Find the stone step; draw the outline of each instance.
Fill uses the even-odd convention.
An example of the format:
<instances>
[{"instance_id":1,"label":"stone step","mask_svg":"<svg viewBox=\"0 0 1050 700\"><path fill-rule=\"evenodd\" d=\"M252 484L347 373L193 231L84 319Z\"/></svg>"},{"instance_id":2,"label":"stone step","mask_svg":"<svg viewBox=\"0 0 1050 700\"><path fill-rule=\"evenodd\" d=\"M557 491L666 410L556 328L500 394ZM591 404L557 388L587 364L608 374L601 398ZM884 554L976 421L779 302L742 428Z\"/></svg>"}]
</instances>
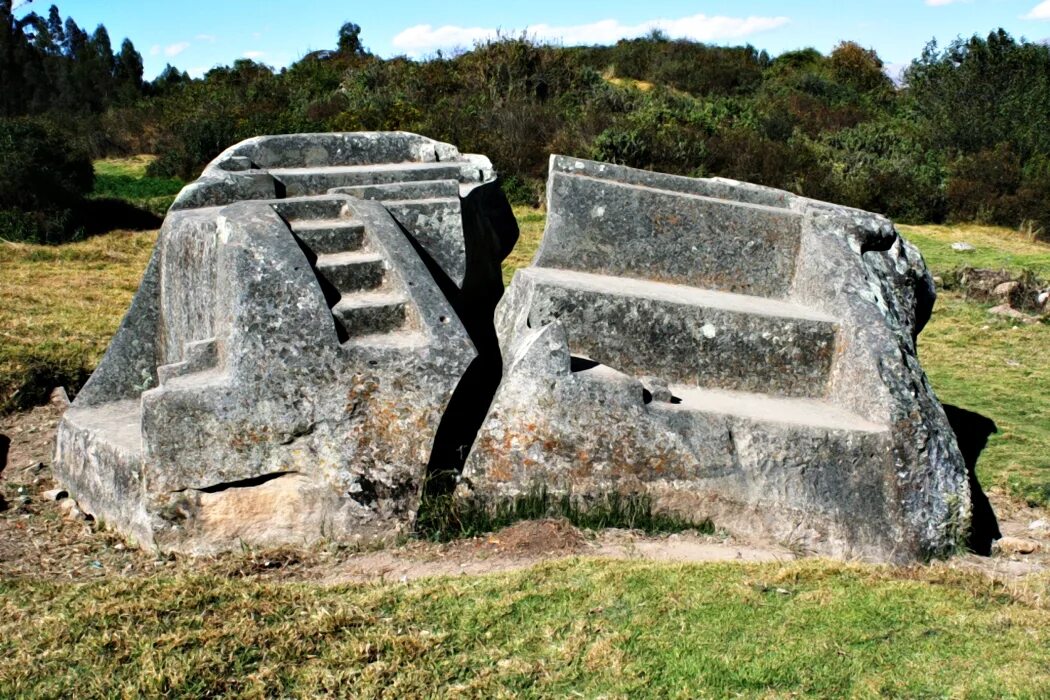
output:
<instances>
[{"instance_id":1,"label":"stone step","mask_svg":"<svg viewBox=\"0 0 1050 700\"><path fill-rule=\"evenodd\" d=\"M274 210L288 222L300 222L322 220L345 220L349 214L346 199L337 197L306 197L280 200L272 203Z\"/></svg>"},{"instance_id":2,"label":"stone step","mask_svg":"<svg viewBox=\"0 0 1050 700\"><path fill-rule=\"evenodd\" d=\"M787 208L793 195L785 191L724 178L697 178L668 174L560 155L553 155L550 160L550 171L578 175L632 185L639 185L656 189L774 207Z\"/></svg>"},{"instance_id":3,"label":"stone step","mask_svg":"<svg viewBox=\"0 0 1050 700\"><path fill-rule=\"evenodd\" d=\"M458 198L460 193L458 180L452 179L444 180L431 180L355 186L336 188L331 191L332 194L347 194L361 199L382 201L393 200L421 200L437 198Z\"/></svg>"},{"instance_id":4,"label":"stone step","mask_svg":"<svg viewBox=\"0 0 1050 700\"><path fill-rule=\"evenodd\" d=\"M89 406L71 406L66 412L62 420L75 425L94 439L104 441L112 448L128 455L139 455L143 452L142 437L142 408L140 399L119 401Z\"/></svg>"},{"instance_id":5,"label":"stone step","mask_svg":"<svg viewBox=\"0 0 1050 700\"><path fill-rule=\"evenodd\" d=\"M617 276L644 277L691 286L763 297L782 298L791 288L802 235L801 214L790 209L716 198L562 172L551 172L549 210L557 214L550 218L534 265Z\"/></svg>"},{"instance_id":6,"label":"stone step","mask_svg":"<svg viewBox=\"0 0 1050 700\"><path fill-rule=\"evenodd\" d=\"M284 185L286 196L291 197L324 194L335 188L408 182L460 179L462 164L436 162L432 163L403 163L310 168L289 168L273 169L269 171L273 177Z\"/></svg>"},{"instance_id":7,"label":"stone step","mask_svg":"<svg viewBox=\"0 0 1050 700\"><path fill-rule=\"evenodd\" d=\"M669 389L677 402L654 402L650 405L661 410L684 411L727 416L756 423L770 423L807 428L823 431L847 431L872 433L888 431L888 426L873 422L827 401L808 398L788 398L755 393L708 389L682 385L669 385Z\"/></svg>"},{"instance_id":8,"label":"stone step","mask_svg":"<svg viewBox=\"0 0 1050 700\"><path fill-rule=\"evenodd\" d=\"M458 197L433 198L407 199L389 199L382 202L391 211L403 210L417 212L427 215L440 212L453 207L458 215L460 208L460 201Z\"/></svg>"},{"instance_id":9,"label":"stone step","mask_svg":"<svg viewBox=\"0 0 1050 700\"><path fill-rule=\"evenodd\" d=\"M366 334L352 337L349 342L357 346L365 346L375 348L382 348L397 349L425 347L428 343L428 336L422 331L401 329L388 332Z\"/></svg>"},{"instance_id":10,"label":"stone step","mask_svg":"<svg viewBox=\"0 0 1050 700\"><path fill-rule=\"evenodd\" d=\"M295 221L291 223L291 228L298 238L317 255L331 254L359 249L363 245L365 232L363 224L353 222L346 219L321 219L306 221Z\"/></svg>"},{"instance_id":11,"label":"stone step","mask_svg":"<svg viewBox=\"0 0 1050 700\"><path fill-rule=\"evenodd\" d=\"M317 272L342 293L353 292L374 289L383 284L386 271L384 259L380 254L369 251L344 251L344 252L319 255L315 264Z\"/></svg>"},{"instance_id":12,"label":"stone step","mask_svg":"<svg viewBox=\"0 0 1050 700\"><path fill-rule=\"evenodd\" d=\"M528 321L535 328L559 319L565 329L571 351L636 376L653 376L670 383L789 396L824 396L836 343L837 325L832 317L789 302L659 282L556 269L532 267L516 273L533 289Z\"/></svg>"},{"instance_id":13,"label":"stone step","mask_svg":"<svg viewBox=\"0 0 1050 700\"><path fill-rule=\"evenodd\" d=\"M391 332L402 328L407 319L408 301L402 294L384 291L371 291L344 295L332 309L332 313L350 338Z\"/></svg>"}]
</instances>

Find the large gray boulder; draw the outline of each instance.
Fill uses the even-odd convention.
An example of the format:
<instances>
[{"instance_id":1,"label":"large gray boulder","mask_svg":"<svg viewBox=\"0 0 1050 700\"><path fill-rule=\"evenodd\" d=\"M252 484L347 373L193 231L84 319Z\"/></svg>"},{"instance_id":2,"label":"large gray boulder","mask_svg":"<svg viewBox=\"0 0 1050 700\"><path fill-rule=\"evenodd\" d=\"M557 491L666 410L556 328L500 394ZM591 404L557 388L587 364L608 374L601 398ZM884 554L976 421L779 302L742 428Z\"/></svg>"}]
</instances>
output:
<instances>
[{"instance_id":1,"label":"large gray boulder","mask_svg":"<svg viewBox=\"0 0 1050 700\"><path fill-rule=\"evenodd\" d=\"M151 548L201 553L242 546L391 538L413 526L424 490L458 495L490 507L541 490L589 503L613 493L650 500L655 510L829 554L905 561L945 553L959 543L971 518L967 478L955 438L916 358L915 338L930 315L935 293L921 256L882 217L733 181L675 177L555 155L550 164L548 228L533 266L517 273L503 302L500 263L516 242L517 228L488 160L414 134L396 132L262 136L229 148L179 195L165 222L139 291L98 369L61 420L54 472L85 509Z\"/></svg>"},{"instance_id":2,"label":"large gray boulder","mask_svg":"<svg viewBox=\"0 0 1050 700\"><path fill-rule=\"evenodd\" d=\"M254 544L304 543L319 539L388 539L412 526L442 415L478 350L459 312L475 308L459 296L462 287L501 291L498 252L512 247L517 230L505 227L509 211L485 157L459 154L452 146L407 133L356 133L259 137L234 146L209 165L200 179L183 190L169 213L137 295L104 358L59 424L54 473L86 510L150 547L199 553ZM491 309L496 300L483 295L473 305Z\"/></svg>"},{"instance_id":3,"label":"large gray boulder","mask_svg":"<svg viewBox=\"0 0 1050 700\"><path fill-rule=\"evenodd\" d=\"M935 291L921 257L883 217L728 180L675 177L554 155L548 185L548 224L533 266L518 272L497 311L496 324L504 361L503 378L465 465L458 496L491 504L539 490L572 496L584 504L611 492L650 499L654 508L693 521L708 520L745 534L760 533L797 548L839 555L905 561L952 551L964 535L971 515L966 473L951 430L918 362L914 340L931 311Z\"/></svg>"}]
</instances>

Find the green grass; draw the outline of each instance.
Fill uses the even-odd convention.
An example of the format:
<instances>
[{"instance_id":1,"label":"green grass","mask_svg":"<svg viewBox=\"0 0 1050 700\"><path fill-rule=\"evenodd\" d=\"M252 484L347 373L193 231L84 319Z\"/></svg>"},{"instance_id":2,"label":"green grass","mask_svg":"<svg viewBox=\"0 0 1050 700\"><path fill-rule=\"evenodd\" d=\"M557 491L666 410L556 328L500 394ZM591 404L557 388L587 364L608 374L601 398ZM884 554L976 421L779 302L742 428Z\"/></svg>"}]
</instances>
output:
<instances>
[{"instance_id":1,"label":"green grass","mask_svg":"<svg viewBox=\"0 0 1050 700\"><path fill-rule=\"evenodd\" d=\"M920 359L941 401L980 413L994 420L1000 431L992 437L978 464L978 475L983 485L999 487L1033 505L1050 506L1050 324L1027 324L987 313L988 306L964 300L960 294L950 291L941 291L931 321L919 338ZM900 226L901 232L919 247L933 274L944 275L963 266L1008 270L1016 275L1027 269L1042 279L1050 279L1050 246L1008 229L980 226ZM963 241L974 245L975 251L961 253L951 249L951 243Z\"/></svg>"},{"instance_id":2,"label":"green grass","mask_svg":"<svg viewBox=\"0 0 1050 700\"><path fill-rule=\"evenodd\" d=\"M184 184L181 180L174 178L159 178L147 176L146 169L153 158L152 156L136 156L128 158L113 158L94 161L95 183L92 197L122 200L158 215L165 213Z\"/></svg>"},{"instance_id":3,"label":"green grass","mask_svg":"<svg viewBox=\"0 0 1050 700\"><path fill-rule=\"evenodd\" d=\"M111 580L86 584L11 581L0 583L0 697L264 697L729 697L1046 697L1050 692L1050 612L978 577L953 573L945 567L913 571L854 566L812 560L784 565L681 565L572 559L508 574L423 580L412 583L331 587L198 577Z\"/></svg>"},{"instance_id":4,"label":"green grass","mask_svg":"<svg viewBox=\"0 0 1050 700\"><path fill-rule=\"evenodd\" d=\"M427 540L440 541L477 536L498 530L520 521L550 518L563 518L576 527L593 530L619 528L641 531L648 534L681 532L689 530L712 535L716 529L710 520L694 522L672 515L654 511L649 496L625 496L614 493L583 501L568 495L553 496L544 489L494 503L483 501L477 502L455 498L451 495L424 495L418 513L416 524L416 536Z\"/></svg>"},{"instance_id":5,"label":"green grass","mask_svg":"<svg viewBox=\"0 0 1050 700\"><path fill-rule=\"evenodd\" d=\"M54 386L63 385L73 391L83 383L100 358L128 307L140 280L156 237L154 233L115 232L74 243L54 246L0 242L0 359L0 411L26 407L43 401Z\"/></svg>"},{"instance_id":6,"label":"green grass","mask_svg":"<svg viewBox=\"0 0 1050 700\"><path fill-rule=\"evenodd\" d=\"M516 270L531 264L540 244L546 222L546 215L545 211L525 206L514 206L514 213L519 225L520 234L518 242L514 250L504 261L502 266L504 285L509 284Z\"/></svg>"},{"instance_id":7,"label":"green grass","mask_svg":"<svg viewBox=\"0 0 1050 700\"><path fill-rule=\"evenodd\" d=\"M940 400L985 415L996 422L1000 432L992 436L978 463L978 476L984 486L997 486L1034 505L1050 505L1050 325L1042 323L1028 325L988 314L984 306L966 301L956 293L941 293L931 320L919 339L919 357Z\"/></svg>"},{"instance_id":8,"label":"green grass","mask_svg":"<svg viewBox=\"0 0 1050 700\"><path fill-rule=\"evenodd\" d=\"M992 269L1005 269L1018 272L1026 268L1042 279L1050 279L1050 244L1033 241L1017 231L999 227L968 225L898 226L899 230L911 241L919 247L931 271L938 275L963 266ZM951 249L951 243L964 242L974 245L975 251L961 252Z\"/></svg>"}]
</instances>

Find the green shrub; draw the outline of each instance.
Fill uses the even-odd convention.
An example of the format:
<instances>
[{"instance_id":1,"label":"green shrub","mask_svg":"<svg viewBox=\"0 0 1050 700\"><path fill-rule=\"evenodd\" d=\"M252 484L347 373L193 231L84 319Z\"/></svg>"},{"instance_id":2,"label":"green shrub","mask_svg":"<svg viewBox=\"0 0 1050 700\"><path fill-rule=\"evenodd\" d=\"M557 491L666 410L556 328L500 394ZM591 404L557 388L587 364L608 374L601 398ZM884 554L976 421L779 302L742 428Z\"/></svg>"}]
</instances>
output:
<instances>
[{"instance_id":1,"label":"green shrub","mask_svg":"<svg viewBox=\"0 0 1050 700\"><path fill-rule=\"evenodd\" d=\"M814 144L818 153L819 177L809 183L807 194L859 208L882 213L902 221L917 222L939 222L944 220L947 204L945 194L946 170L938 154L924 148L922 142L909 133L906 124L887 120L862 123L852 128L828 134Z\"/></svg>"},{"instance_id":2,"label":"green shrub","mask_svg":"<svg viewBox=\"0 0 1050 700\"><path fill-rule=\"evenodd\" d=\"M83 203L84 196L92 190L93 172L91 160L56 129L25 119L5 119L0 121L0 200L0 236L9 240L55 243L71 239L78 231L77 213Z\"/></svg>"},{"instance_id":3,"label":"green shrub","mask_svg":"<svg viewBox=\"0 0 1050 700\"><path fill-rule=\"evenodd\" d=\"M1026 225L1034 229L1050 227L1050 159L1040 154L1030 159L1025 165L1008 143L1000 143L995 148L984 149L972 155L959 157L952 165L948 189L948 198L951 217L955 220L1016 227Z\"/></svg>"}]
</instances>

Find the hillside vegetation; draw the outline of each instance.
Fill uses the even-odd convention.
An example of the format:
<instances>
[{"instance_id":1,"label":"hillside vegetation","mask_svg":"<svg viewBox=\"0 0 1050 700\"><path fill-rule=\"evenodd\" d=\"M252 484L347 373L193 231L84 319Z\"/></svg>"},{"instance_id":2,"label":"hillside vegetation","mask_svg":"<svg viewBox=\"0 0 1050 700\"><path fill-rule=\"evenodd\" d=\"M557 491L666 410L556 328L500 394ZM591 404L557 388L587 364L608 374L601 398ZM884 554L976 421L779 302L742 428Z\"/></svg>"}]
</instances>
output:
<instances>
[{"instance_id":1,"label":"hillside vegetation","mask_svg":"<svg viewBox=\"0 0 1050 700\"><path fill-rule=\"evenodd\" d=\"M567 47L540 44L525 36L506 36L452 55L439 54L420 60L375 57L363 43L366 30L350 22L333 31L335 48L311 53L281 71L247 59L214 68L198 80L171 66L150 83L143 79L141 58L130 39L115 49L103 25L89 34L54 7L38 17L27 4L12 12L10 0L0 0L0 149L10 148L4 159L32 164L37 153L23 137L4 145L4 133L25 133L24 121L34 122L42 139L64 134L77 172L83 174L83 155L95 158L151 153L150 176L191 180L210 159L238 140L269 133L399 129L417 132L491 157L515 202L537 204L541 198L548 154L556 152L680 174L727 176L884 213L908 223L972 222L1024 228L1040 236L1050 227L1050 46L1017 40L1000 30L939 46L915 47L917 58L904 73L904 85L894 86L876 52L845 40L826 56L810 48L772 56L752 46L722 47L652 35L605 46ZM0 238L54 241L56 229L73 236L86 225L69 202L17 198L19 182L3 180L0 172ZM74 197L91 190L70 175Z\"/></svg>"}]
</instances>

